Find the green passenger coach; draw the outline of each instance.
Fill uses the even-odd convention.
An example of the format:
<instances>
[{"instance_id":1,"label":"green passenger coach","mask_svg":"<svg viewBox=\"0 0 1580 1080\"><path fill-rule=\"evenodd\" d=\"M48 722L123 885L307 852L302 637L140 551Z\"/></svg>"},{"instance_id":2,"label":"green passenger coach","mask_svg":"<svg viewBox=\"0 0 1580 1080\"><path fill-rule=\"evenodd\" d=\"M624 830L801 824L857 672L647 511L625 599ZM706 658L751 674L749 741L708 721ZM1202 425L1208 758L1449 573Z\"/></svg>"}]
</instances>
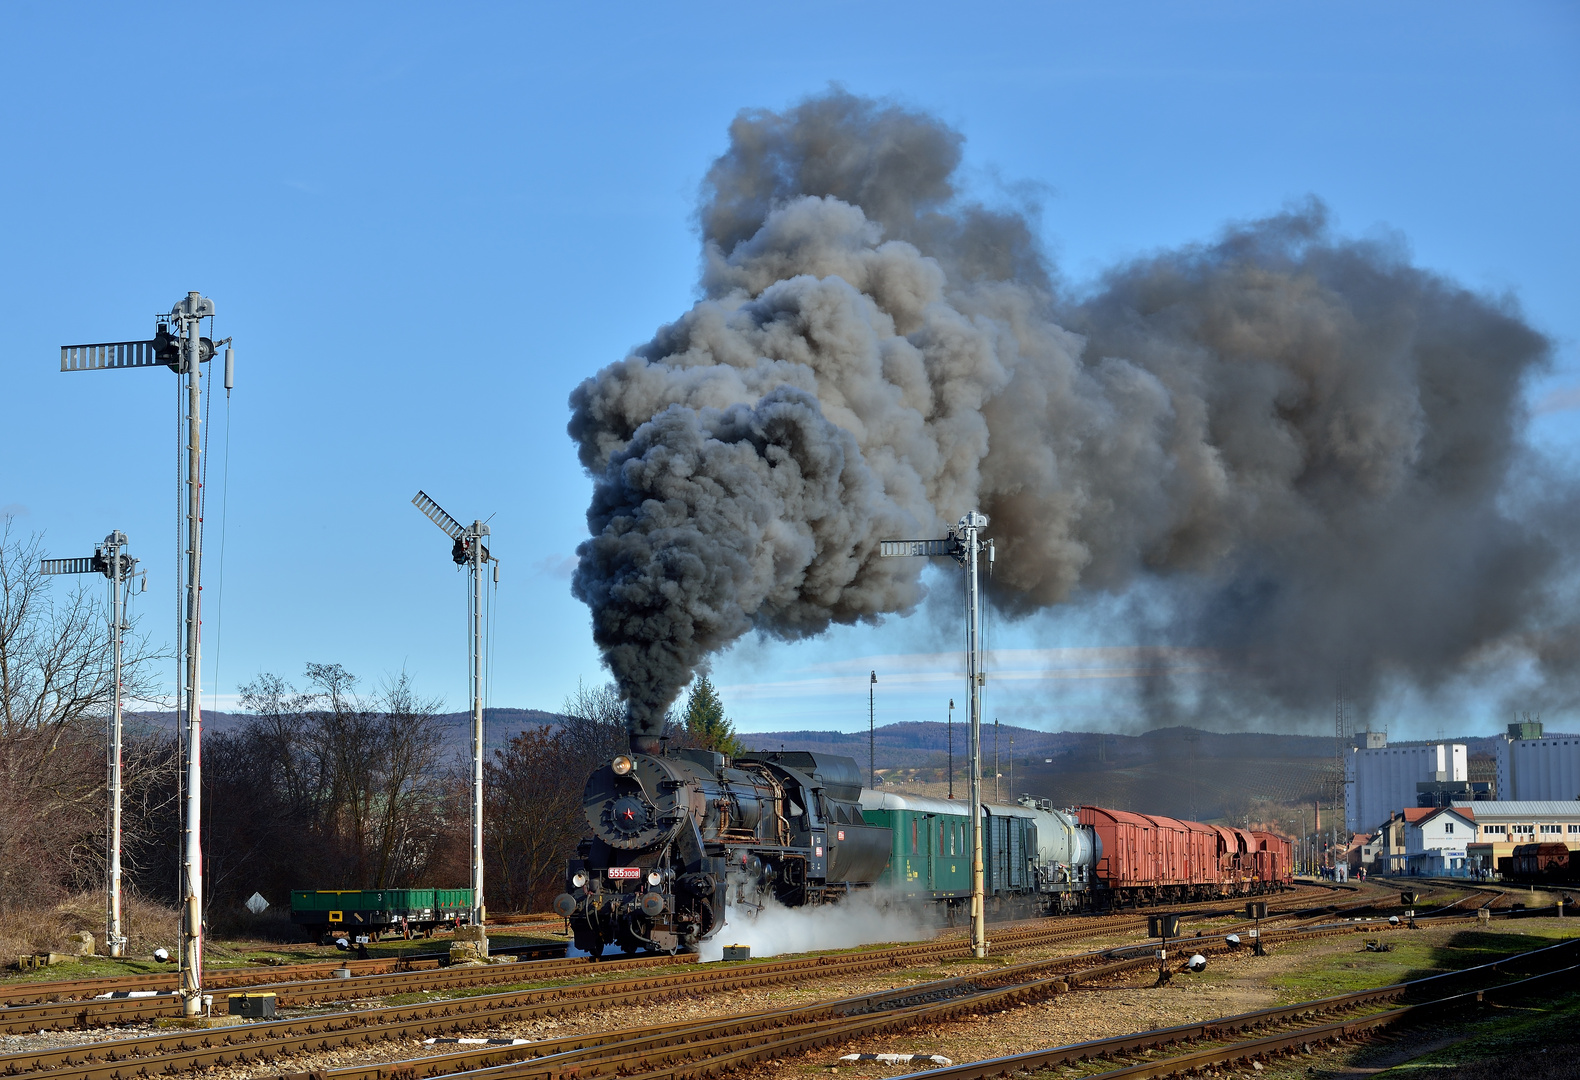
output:
<instances>
[{"instance_id":1,"label":"green passenger coach","mask_svg":"<svg viewBox=\"0 0 1580 1080\"><path fill-rule=\"evenodd\" d=\"M899 897L946 901L951 907L969 903L971 888L971 838L969 802L907 795L868 789L862 791L861 815L868 824L891 829L891 857L876 885ZM999 910L1005 902L1026 897L1036 891L1035 860L1038 849L1035 813L1027 807L992 804L981 807L983 830L984 891L991 909Z\"/></svg>"}]
</instances>

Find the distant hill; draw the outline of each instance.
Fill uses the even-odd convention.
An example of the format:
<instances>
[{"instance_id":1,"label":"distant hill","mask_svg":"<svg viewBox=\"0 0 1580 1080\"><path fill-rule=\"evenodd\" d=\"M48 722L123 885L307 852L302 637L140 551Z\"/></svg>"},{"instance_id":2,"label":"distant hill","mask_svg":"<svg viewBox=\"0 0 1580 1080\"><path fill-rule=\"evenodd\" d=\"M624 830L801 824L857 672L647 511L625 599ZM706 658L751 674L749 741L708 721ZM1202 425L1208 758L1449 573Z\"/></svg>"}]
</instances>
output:
<instances>
[{"instance_id":1,"label":"distant hill","mask_svg":"<svg viewBox=\"0 0 1580 1080\"><path fill-rule=\"evenodd\" d=\"M1065 807L1086 804L1211 822L1296 823L1303 810L1309 819L1313 801L1332 804L1333 738L1275 733L1218 733L1182 727L1158 729L1134 736L1091 732L1047 732L1005 725L998 730L999 794L1003 802L1027 793ZM932 722L911 722L878 727L875 733L876 767L884 783L936 797L948 793L948 725ZM786 749L838 754L854 758L865 774L869 760L867 732L784 731L744 735L749 746L765 750ZM969 785L966 724L954 724L955 796L964 797ZM992 727L983 727L984 791L992 798L995 745ZM1491 751L1494 738L1453 738L1468 745L1471 756Z\"/></svg>"},{"instance_id":2,"label":"distant hill","mask_svg":"<svg viewBox=\"0 0 1580 1080\"><path fill-rule=\"evenodd\" d=\"M485 748L490 753L507 745L509 740L521 732L535 726L557 725L562 718L557 714L541 710L512 708L489 708L484 713ZM441 713L437 718L444 727L444 744L447 752L469 753L471 733L471 712ZM177 723L176 713L169 711L126 714L126 725L130 731L174 731ZM245 714L203 711L202 718L205 732L222 732L236 728L245 718Z\"/></svg>"},{"instance_id":3,"label":"distant hill","mask_svg":"<svg viewBox=\"0 0 1580 1080\"><path fill-rule=\"evenodd\" d=\"M1087 804L1205 821L1283 823L1295 821L1319 799L1326 810L1331 800L1334 745L1331 737L1270 733L1218 733L1183 727L1156 729L1137 736L1089 732L1048 732L1002 724L997 733L998 794L1004 802L1025 793L1066 807ZM877 769L882 783L921 794L942 796L948 793L949 725L932 722L903 722L878 727L874 735ZM798 750L849 756L867 773L869 757L867 732L797 730L743 734L743 741L754 750ZM536 709L494 708L485 711L485 747L491 753L531 726L559 724L559 714ZM470 713L442 713L447 754L467 754L470 743ZM967 724L953 724L955 795L963 798L968 788ZM129 728L173 731L176 718L172 712L128 714ZM1449 738L1468 745L1473 772L1490 758L1496 737ZM984 790L993 798L994 728L983 727ZM204 713L207 731L226 731L242 721L241 714Z\"/></svg>"}]
</instances>

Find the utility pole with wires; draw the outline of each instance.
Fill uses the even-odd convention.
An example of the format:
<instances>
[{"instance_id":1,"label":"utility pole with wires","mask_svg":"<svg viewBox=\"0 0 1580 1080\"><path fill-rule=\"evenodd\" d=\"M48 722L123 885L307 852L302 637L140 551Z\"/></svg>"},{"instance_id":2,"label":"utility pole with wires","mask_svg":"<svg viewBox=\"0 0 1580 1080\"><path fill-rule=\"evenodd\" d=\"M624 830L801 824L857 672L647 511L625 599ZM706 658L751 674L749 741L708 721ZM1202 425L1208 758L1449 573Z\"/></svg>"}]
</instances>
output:
<instances>
[{"instance_id":1,"label":"utility pole with wires","mask_svg":"<svg viewBox=\"0 0 1580 1080\"><path fill-rule=\"evenodd\" d=\"M202 364L212 359L218 345L225 345L224 385L228 395L234 384L234 355L229 338L216 342L201 334L203 319L214 319L215 304L192 290L165 315L157 316L154 339L61 347L61 371L77 371L165 366L184 378L186 389L186 448L184 573L178 573L178 589L183 590L184 670L177 692L177 714L184 708L186 756L182 871L179 890L182 910L181 969L177 993L185 1016L194 1017L204 1012L205 1000L202 989L203 933L203 869L201 839L201 686L200 651L203 494L200 420Z\"/></svg>"},{"instance_id":2,"label":"utility pole with wires","mask_svg":"<svg viewBox=\"0 0 1580 1080\"><path fill-rule=\"evenodd\" d=\"M453 540L451 555L455 563L468 569L470 602L469 665L472 708L472 762L471 865L472 906L470 915L473 926L482 927L486 916L483 874L483 769L485 748L483 698L483 639L482 590L484 565L493 562L493 584L499 584L499 564L481 541L491 533L485 521L477 520L469 527L463 527L421 490L411 502Z\"/></svg>"},{"instance_id":3,"label":"utility pole with wires","mask_svg":"<svg viewBox=\"0 0 1580 1080\"><path fill-rule=\"evenodd\" d=\"M948 795L949 800L954 800L953 781L953 752L952 729L952 715L955 704L951 697L948 704L948 710L946 723L947 753L948 775L947 773Z\"/></svg>"},{"instance_id":4,"label":"utility pole with wires","mask_svg":"<svg viewBox=\"0 0 1580 1080\"><path fill-rule=\"evenodd\" d=\"M972 887L972 948L975 958L985 958L989 944L985 934L985 910L981 789L980 690L986 678L982 670L980 623L980 568L983 554L991 571L994 555L993 541L980 535L990 522L986 515L974 510L960 519L944 539L880 541L879 557L917 557L948 556L966 569L967 614L966 657L970 727Z\"/></svg>"},{"instance_id":5,"label":"utility pole with wires","mask_svg":"<svg viewBox=\"0 0 1580 1080\"><path fill-rule=\"evenodd\" d=\"M118 530L108 535L90 558L42 559L40 569L43 574L101 573L109 580L111 589L112 703L107 743L107 866L106 947L109 957L122 957L126 939L122 931L121 848L122 824L122 668L123 634L130 629L125 616L128 582L136 573L137 560L123 553L129 539Z\"/></svg>"},{"instance_id":6,"label":"utility pole with wires","mask_svg":"<svg viewBox=\"0 0 1580 1080\"><path fill-rule=\"evenodd\" d=\"M875 685L877 681L875 670L872 670L869 684L869 767L870 777L869 788L876 789L875 757Z\"/></svg>"},{"instance_id":7,"label":"utility pole with wires","mask_svg":"<svg viewBox=\"0 0 1580 1080\"><path fill-rule=\"evenodd\" d=\"M1010 759L1009 766L1009 778L1011 790L1011 798L1018 801L1018 797L1015 795L1014 770L1015 759L1013 745L1014 747L1014 737L1012 731L1009 737L1009 755Z\"/></svg>"},{"instance_id":8,"label":"utility pole with wires","mask_svg":"<svg viewBox=\"0 0 1580 1080\"><path fill-rule=\"evenodd\" d=\"M999 720L995 716L994 723L994 747L995 769L995 803L1001 801L1000 792L1000 768L999 745Z\"/></svg>"}]
</instances>

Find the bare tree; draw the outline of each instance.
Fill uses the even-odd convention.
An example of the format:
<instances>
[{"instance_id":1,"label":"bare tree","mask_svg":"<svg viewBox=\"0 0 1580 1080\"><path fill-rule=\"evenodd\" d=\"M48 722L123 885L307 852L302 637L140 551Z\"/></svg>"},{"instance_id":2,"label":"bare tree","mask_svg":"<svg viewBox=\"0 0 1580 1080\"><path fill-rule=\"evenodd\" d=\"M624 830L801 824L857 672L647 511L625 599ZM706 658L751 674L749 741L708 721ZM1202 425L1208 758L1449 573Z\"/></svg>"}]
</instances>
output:
<instances>
[{"instance_id":1,"label":"bare tree","mask_svg":"<svg viewBox=\"0 0 1580 1080\"><path fill-rule=\"evenodd\" d=\"M114 694L110 628L105 605L86 583L59 597L40 570L41 538L15 536L10 516L0 526L0 821L0 905L39 900L41 895L89 885L103 875L104 736ZM127 638L123 652L123 696L132 701L151 696L145 668L154 655L144 638Z\"/></svg>"},{"instance_id":2,"label":"bare tree","mask_svg":"<svg viewBox=\"0 0 1580 1080\"><path fill-rule=\"evenodd\" d=\"M443 736L438 719L441 699L418 696L406 671L385 682L379 693L378 706L383 725L378 769L375 832L377 840L372 879L379 889L400 880L412 880L425 870L439 835L433 825L443 808L443 779L439 770Z\"/></svg>"}]
</instances>

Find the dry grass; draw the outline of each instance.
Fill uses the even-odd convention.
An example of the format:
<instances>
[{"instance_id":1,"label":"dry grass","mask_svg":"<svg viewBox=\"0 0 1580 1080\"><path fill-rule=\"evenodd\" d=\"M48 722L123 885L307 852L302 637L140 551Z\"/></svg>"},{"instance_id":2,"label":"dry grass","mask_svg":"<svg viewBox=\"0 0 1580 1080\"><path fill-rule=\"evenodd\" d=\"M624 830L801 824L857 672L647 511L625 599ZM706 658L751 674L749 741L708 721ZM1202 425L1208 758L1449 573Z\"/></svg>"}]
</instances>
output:
<instances>
[{"instance_id":1,"label":"dry grass","mask_svg":"<svg viewBox=\"0 0 1580 1080\"><path fill-rule=\"evenodd\" d=\"M96 891L76 893L56 904L0 910L0 959L10 964L19 955L69 951L68 936L84 929L94 934L96 950L103 953L105 943L105 895ZM178 912L128 892L123 896L123 931L128 937L126 952L130 955L148 954L158 945L173 946L178 933Z\"/></svg>"}]
</instances>

